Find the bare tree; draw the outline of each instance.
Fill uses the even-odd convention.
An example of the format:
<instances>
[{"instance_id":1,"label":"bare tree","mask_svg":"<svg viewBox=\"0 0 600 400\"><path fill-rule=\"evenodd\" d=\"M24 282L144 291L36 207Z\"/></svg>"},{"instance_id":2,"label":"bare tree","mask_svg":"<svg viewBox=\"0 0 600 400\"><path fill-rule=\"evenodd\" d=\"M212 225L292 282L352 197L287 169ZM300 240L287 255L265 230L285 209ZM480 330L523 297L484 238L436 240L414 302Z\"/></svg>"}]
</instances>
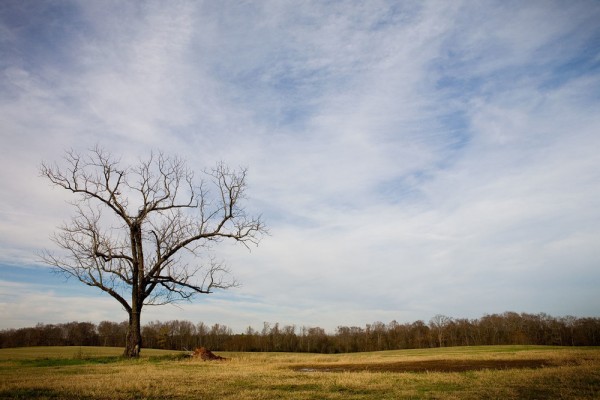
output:
<instances>
[{"instance_id":1,"label":"bare tree","mask_svg":"<svg viewBox=\"0 0 600 400\"><path fill-rule=\"evenodd\" d=\"M246 169L232 170L222 163L205 173L205 177L197 186L193 173L180 158L155 154L133 166L121 167L121 162L108 152L97 147L84 154L68 150L65 154L65 166L42 164L40 171L53 185L68 191L77 196L73 202L76 212L70 222L60 227L53 239L60 249L60 253L45 252L42 257L44 261L69 277L74 277L86 285L99 288L117 300L130 316L124 357L138 357L142 345L141 338L140 317L143 306L166 304L238 285L235 281L228 278L228 268L211 257L210 246L227 238L248 246L257 244L266 231L262 218L249 216L241 205L246 187Z\"/></svg>"},{"instance_id":2,"label":"bare tree","mask_svg":"<svg viewBox=\"0 0 600 400\"><path fill-rule=\"evenodd\" d=\"M438 314L431 318L430 322L430 326L433 332L436 334L438 342L439 347L442 347L443 345L445 333L448 326L452 321L453 319L444 315Z\"/></svg>"}]
</instances>

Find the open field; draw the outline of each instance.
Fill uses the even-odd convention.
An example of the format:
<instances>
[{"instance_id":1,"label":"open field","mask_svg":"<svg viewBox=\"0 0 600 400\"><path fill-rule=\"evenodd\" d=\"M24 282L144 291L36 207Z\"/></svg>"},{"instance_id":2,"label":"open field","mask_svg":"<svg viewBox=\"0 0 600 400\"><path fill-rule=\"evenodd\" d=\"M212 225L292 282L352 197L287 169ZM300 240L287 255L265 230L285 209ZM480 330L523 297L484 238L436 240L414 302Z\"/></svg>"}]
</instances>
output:
<instances>
[{"instance_id":1,"label":"open field","mask_svg":"<svg viewBox=\"0 0 600 400\"><path fill-rule=\"evenodd\" d=\"M461 347L331 355L279 353L217 353L230 359L226 361L204 362L200 360L183 358L176 352L144 349L139 360L120 359L121 349L94 347L51 347L0 349L0 399L55 399L68 398L91 399L276 399L490 399L587 399L600 398L600 348L580 348L525 346L491 346L487 347Z\"/></svg>"}]
</instances>

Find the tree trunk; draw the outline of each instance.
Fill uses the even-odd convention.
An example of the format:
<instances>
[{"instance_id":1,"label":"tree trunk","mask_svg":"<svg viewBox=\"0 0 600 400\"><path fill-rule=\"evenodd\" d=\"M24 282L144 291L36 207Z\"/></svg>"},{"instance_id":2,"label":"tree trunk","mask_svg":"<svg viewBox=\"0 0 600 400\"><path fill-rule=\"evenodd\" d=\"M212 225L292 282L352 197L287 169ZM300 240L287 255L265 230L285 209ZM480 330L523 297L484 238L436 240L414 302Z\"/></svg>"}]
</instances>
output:
<instances>
[{"instance_id":1,"label":"tree trunk","mask_svg":"<svg viewBox=\"0 0 600 400\"><path fill-rule=\"evenodd\" d=\"M141 349L142 343L141 329L140 316L140 311L132 310L129 317L129 324L127 332L126 341L126 345L125 350L123 356L129 358L135 358L139 357Z\"/></svg>"},{"instance_id":2,"label":"tree trunk","mask_svg":"<svg viewBox=\"0 0 600 400\"><path fill-rule=\"evenodd\" d=\"M140 318L143 301L140 295L143 288L144 272L142 242L141 227L137 221L130 225L130 238L131 242L133 279L132 286L132 296L131 307L129 315L129 323L126 341L126 345L124 357L133 358L138 358L142 347L141 324Z\"/></svg>"}]
</instances>

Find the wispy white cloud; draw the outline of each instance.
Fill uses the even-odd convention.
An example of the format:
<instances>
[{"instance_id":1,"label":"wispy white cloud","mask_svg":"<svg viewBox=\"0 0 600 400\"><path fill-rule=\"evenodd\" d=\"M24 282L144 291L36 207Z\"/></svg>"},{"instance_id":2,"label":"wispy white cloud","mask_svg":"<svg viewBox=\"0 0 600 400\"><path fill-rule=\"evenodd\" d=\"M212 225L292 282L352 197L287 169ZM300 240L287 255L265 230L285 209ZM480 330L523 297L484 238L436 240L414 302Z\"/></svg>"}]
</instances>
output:
<instances>
[{"instance_id":1,"label":"wispy white cloud","mask_svg":"<svg viewBox=\"0 0 600 400\"><path fill-rule=\"evenodd\" d=\"M85 294L63 293L60 286L53 286L24 282L17 282L0 280L0 311L4 317L1 328L14 328L30 326L40 323L58 323L74 321L92 321L97 322L105 320L114 321L126 320L125 315L117 303L106 297L96 297Z\"/></svg>"},{"instance_id":2,"label":"wispy white cloud","mask_svg":"<svg viewBox=\"0 0 600 400\"><path fill-rule=\"evenodd\" d=\"M327 326L387 320L426 319L439 312L459 317L508 310L570 314L598 314L598 299L589 282L598 282L599 194L598 113L600 82L598 47L600 6L593 2L550 3L396 2L274 2L250 3L226 2L127 3L95 2L55 3L8 3L0 12L1 51L0 122L2 126L0 208L0 261L32 264L34 250L51 245L46 237L68 214L63 195L35 177L40 160L56 160L64 148L85 148L99 143L133 161L153 148L183 155L198 171L218 160L250 167L250 207L265 214L273 233L253 252L225 245L220 250L244 285L240 290L182 306L182 319L225 318L234 326L258 325L264 320ZM167 316L157 309L149 315Z\"/></svg>"}]
</instances>

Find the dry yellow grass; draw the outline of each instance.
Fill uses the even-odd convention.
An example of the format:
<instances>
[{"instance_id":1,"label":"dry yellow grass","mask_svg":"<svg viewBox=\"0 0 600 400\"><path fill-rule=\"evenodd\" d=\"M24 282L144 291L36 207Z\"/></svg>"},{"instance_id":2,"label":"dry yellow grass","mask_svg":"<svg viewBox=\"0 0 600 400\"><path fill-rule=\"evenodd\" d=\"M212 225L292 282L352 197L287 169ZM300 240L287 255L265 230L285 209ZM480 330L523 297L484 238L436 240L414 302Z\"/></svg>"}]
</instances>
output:
<instances>
[{"instance_id":1,"label":"dry yellow grass","mask_svg":"<svg viewBox=\"0 0 600 400\"><path fill-rule=\"evenodd\" d=\"M291 354L287 353L218 353L230 359L223 362L208 362L173 357L171 352L144 350L141 360L123 360L116 358L121 349L85 348L37 348L0 350L0 398L26 398L49 399L70 398L93 399L275 399L492 399L562 398L567 399L590 399L600 397L600 348L558 348L506 346L397 351L335 355ZM369 368L423 362L444 363L450 360L455 364L487 361L526 360L546 360L545 367L492 370L470 370L462 372L416 372L370 371ZM349 372L343 368L354 365L362 366L357 372ZM316 367L326 367L325 371L316 370Z\"/></svg>"}]
</instances>

